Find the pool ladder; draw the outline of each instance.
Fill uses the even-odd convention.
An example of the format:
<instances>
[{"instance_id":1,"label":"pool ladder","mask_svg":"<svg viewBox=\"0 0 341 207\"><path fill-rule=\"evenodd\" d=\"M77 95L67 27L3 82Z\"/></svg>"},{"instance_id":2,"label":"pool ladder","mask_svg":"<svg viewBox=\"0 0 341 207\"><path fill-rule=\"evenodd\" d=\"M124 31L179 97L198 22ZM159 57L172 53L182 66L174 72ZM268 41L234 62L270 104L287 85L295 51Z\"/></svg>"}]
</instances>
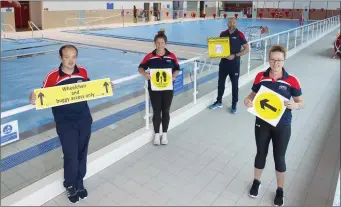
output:
<instances>
[{"instance_id":1,"label":"pool ladder","mask_svg":"<svg viewBox=\"0 0 341 207\"><path fill-rule=\"evenodd\" d=\"M32 38L34 38L34 31L33 27L37 30L41 32L41 38L44 38L44 34L43 31L38 28L34 22L30 21L28 21L28 24L32 31Z\"/></svg>"}]
</instances>

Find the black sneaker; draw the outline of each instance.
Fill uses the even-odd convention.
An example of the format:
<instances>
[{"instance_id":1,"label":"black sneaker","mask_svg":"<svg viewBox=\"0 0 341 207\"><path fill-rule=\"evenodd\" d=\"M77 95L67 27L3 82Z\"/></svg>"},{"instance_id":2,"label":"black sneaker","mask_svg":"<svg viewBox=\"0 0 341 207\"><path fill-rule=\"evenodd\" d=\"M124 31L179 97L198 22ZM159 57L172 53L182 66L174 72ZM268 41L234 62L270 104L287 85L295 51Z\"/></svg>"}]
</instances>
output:
<instances>
[{"instance_id":1,"label":"black sneaker","mask_svg":"<svg viewBox=\"0 0 341 207\"><path fill-rule=\"evenodd\" d=\"M277 188L276 193L276 195L274 201L274 206L283 206L284 204L284 193L282 188Z\"/></svg>"},{"instance_id":2,"label":"black sneaker","mask_svg":"<svg viewBox=\"0 0 341 207\"><path fill-rule=\"evenodd\" d=\"M83 187L83 188L78 189L77 193L80 199L86 199L88 195L88 194L87 190Z\"/></svg>"},{"instance_id":3,"label":"black sneaker","mask_svg":"<svg viewBox=\"0 0 341 207\"><path fill-rule=\"evenodd\" d=\"M250 190L249 195L250 197L254 198L258 197L258 192L261 186L261 184L259 180L255 179L254 180L252 186Z\"/></svg>"},{"instance_id":4,"label":"black sneaker","mask_svg":"<svg viewBox=\"0 0 341 207\"><path fill-rule=\"evenodd\" d=\"M80 200L79 199L76 188L72 186L70 186L66 188L67 195L70 202L72 203L76 203Z\"/></svg>"}]
</instances>

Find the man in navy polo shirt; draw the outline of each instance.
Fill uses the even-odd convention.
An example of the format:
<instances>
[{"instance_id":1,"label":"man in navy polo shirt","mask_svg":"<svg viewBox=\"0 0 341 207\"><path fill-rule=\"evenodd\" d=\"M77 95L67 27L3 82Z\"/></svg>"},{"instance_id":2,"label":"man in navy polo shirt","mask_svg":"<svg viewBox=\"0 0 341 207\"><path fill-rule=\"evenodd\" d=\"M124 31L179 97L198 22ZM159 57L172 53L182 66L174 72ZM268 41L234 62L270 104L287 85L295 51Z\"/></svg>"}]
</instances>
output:
<instances>
[{"instance_id":1,"label":"man in navy polo shirt","mask_svg":"<svg viewBox=\"0 0 341 207\"><path fill-rule=\"evenodd\" d=\"M63 184L66 189L68 198L70 202L75 203L79 202L79 198L84 199L89 195L83 184L83 179L86 173L86 167L88 147L91 134L91 126L93 121L87 101L83 101L81 102L58 106L52 108L54 119L56 123L56 130L59 137L62 148L64 161L64 182ZM60 48L59 53L61 62L60 66L49 73L43 83L43 88L51 87L88 81L90 80L87 72L85 68L76 65L78 55L78 51L76 47L72 45L65 45ZM35 105L36 97L33 91L30 96L30 102ZM112 88L115 86L111 83Z\"/></svg>"},{"instance_id":2,"label":"man in navy polo shirt","mask_svg":"<svg viewBox=\"0 0 341 207\"><path fill-rule=\"evenodd\" d=\"M223 107L222 103L222 99L225 89L225 84L227 76L229 76L231 81L232 87L232 102L231 113L237 113L238 91L238 82L240 74L240 56L247 54L249 51L249 46L245 37L243 33L236 28L237 22L236 17L230 17L228 20L228 30L221 32L220 37L229 37L230 43L230 49L231 55L226 58L222 58L219 66L218 89L218 94L216 102L209 106L210 109L214 109Z\"/></svg>"},{"instance_id":3,"label":"man in navy polo shirt","mask_svg":"<svg viewBox=\"0 0 341 207\"><path fill-rule=\"evenodd\" d=\"M284 185L286 166L285 160L287 147L291 136L291 122L292 118L291 111L293 110L302 109L304 105L300 83L296 77L288 73L283 67L286 54L286 49L280 45L273 45L269 51L269 60L270 68L263 72L258 73L254 81L252 91L243 102L248 107L253 107L253 101L261 86L264 86L283 96L289 100L284 102L286 109L278 124L274 127L267 122L257 117L255 124L255 136L257 151L254 164L254 177L253 184L249 192L249 195L254 198L258 196L258 192L261 185L260 177L265 166L270 140L272 141L277 181L277 188L274 203L275 206L280 206L284 205L284 193L283 189Z\"/></svg>"}]
</instances>

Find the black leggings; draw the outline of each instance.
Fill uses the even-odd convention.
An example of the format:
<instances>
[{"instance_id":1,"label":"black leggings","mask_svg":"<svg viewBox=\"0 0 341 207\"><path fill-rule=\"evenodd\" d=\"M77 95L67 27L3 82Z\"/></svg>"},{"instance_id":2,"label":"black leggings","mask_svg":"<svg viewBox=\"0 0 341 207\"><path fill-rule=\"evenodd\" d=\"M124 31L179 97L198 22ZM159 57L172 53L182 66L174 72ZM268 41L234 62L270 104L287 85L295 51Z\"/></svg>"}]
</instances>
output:
<instances>
[{"instance_id":1,"label":"black leggings","mask_svg":"<svg viewBox=\"0 0 341 207\"><path fill-rule=\"evenodd\" d=\"M162 121L162 126L163 132L167 132L168 130L169 123L170 119L170 109L173 97L173 92L172 90L166 91L153 91L149 90L150 97L151 103L153 110L153 120L154 132L159 134L160 130L160 125ZM162 119L161 116L161 112L162 114Z\"/></svg>"},{"instance_id":2,"label":"black leggings","mask_svg":"<svg viewBox=\"0 0 341 207\"><path fill-rule=\"evenodd\" d=\"M281 172L285 172L286 170L285 155L288 144L290 139L291 131L291 125L278 125L274 127L266 122L256 117L255 130L255 136L257 149L257 153L255 158L255 162L254 166L258 169L264 169L266 161L266 157L267 157L270 140L272 140L273 148L273 154L275 163L275 167L276 171Z\"/></svg>"}]
</instances>

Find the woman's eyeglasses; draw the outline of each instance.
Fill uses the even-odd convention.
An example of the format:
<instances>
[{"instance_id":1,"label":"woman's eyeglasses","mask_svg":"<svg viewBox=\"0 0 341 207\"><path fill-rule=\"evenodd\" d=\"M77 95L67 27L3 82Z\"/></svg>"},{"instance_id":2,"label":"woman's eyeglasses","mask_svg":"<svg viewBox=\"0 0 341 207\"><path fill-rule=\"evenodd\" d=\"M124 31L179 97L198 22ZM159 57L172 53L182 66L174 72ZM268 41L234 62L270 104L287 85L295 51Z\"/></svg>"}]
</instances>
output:
<instances>
[{"instance_id":1,"label":"woman's eyeglasses","mask_svg":"<svg viewBox=\"0 0 341 207\"><path fill-rule=\"evenodd\" d=\"M272 59L268 60L272 63L280 62L278 63L281 63L285 61L283 60L279 60Z\"/></svg>"}]
</instances>

